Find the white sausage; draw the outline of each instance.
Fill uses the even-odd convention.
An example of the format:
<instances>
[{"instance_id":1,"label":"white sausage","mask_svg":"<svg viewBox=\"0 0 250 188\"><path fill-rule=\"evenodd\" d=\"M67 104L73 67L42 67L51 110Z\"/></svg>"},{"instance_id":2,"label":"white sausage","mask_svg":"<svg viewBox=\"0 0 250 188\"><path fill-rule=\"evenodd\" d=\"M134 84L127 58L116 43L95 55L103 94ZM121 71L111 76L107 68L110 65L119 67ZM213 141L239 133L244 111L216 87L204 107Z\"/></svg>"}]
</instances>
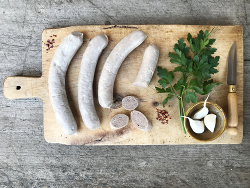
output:
<instances>
[{"instance_id":1,"label":"white sausage","mask_svg":"<svg viewBox=\"0 0 250 188\"><path fill-rule=\"evenodd\" d=\"M106 47L108 43L108 39L106 35L102 34L95 36L90 42L87 47L84 53L82 58L80 71L78 79L78 99L79 107L83 121L87 128L93 130L98 128L100 124L100 122L95 109L93 95L93 83L95 70L98 59L104 48Z\"/></svg>"},{"instance_id":2,"label":"white sausage","mask_svg":"<svg viewBox=\"0 0 250 188\"><path fill-rule=\"evenodd\" d=\"M73 57L82 44L83 42L83 34L79 32L72 32L66 36L56 50L50 66L49 73L48 83L50 100L55 113L56 118L58 122L65 134L70 135L77 135L77 125L73 115L70 108L67 98L65 87L65 78L66 72L71 61Z\"/></svg>"},{"instance_id":3,"label":"white sausage","mask_svg":"<svg viewBox=\"0 0 250 188\"><path fill-rule=\"evenodd\" d=\"M144 114L139 111L134 110L134 111L131 112L131 119L133 124L139 129L144 132L147 132L151 130L152 126L151 122L149 122L149 121Z\"/></svg>"},{"instance_id":4,"label":"white sausage","mask_svg":"<svg viewBox=\"0 0 250 188\"><path fill-rule=\"evenodd\" d=\"M150 44L146 49L144 53L144 54L141 66L136 78L134 81L133 85L140 87L147 87L151 80L155 70L158 60L159 55L159 51L158 47L153 44Z\"/></svg>"},{"instance_id":5,"label":"white sausage","mask_svg":"<svg viewBox=\"0 0 250 188\"><path fill-rule=\"evenodd\" d=\"M105 63L102 71L101 74L98 87L98 97L100 105L104 108L109 108L112 106L113 102L113 87L114 83L118 70L120 67L122 63L129 53L131 52L142 43L145 39L147 37L145 33L139 30L136 30L125 37L117 44L108 57Z\"/></svg>"},{"instance_id":6,"label":"white sausage","mask_svg":"<svg viewBox=\"0 0 250 188\"><path fill-rule=\"evenodd\" d=\"M132 96L127 96L123 98L122 101L122 106L127 110L133 110L137 108L140 102L140 99L136 97Z\"/></svg>"},{"instance_id":7,"label":"white sausage","mask_svg":"<svg viewBox=\"0 0 250 188\"><path fill-rule=\"evenodd\" d=\"M114 116L110 121L110 125L111 129L119 129L124 127L128 124L129 120L129 117L127 115L123 114L118 114Z\"/></svg>"}]
</instances>

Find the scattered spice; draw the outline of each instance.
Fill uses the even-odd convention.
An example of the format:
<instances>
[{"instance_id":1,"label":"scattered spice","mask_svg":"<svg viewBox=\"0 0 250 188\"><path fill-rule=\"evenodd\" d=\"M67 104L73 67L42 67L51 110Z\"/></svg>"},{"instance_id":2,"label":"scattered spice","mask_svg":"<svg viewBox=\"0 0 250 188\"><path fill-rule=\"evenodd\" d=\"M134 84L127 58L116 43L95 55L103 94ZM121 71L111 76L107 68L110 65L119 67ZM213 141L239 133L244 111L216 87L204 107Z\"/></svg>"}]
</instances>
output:
<instances>
[{"instance_id":1,"label":"scattered spice","mask_svg":"<svg viewBox=\"0 0 250 188\"><path fill-rule=\"evenodd\" d=\"M55 39L50 39L52 40L48 39L47 42L48 43L44 43L47 47L46 51L47 51L51 48L53 48L53 43L55 43ZM56 38L56 35L52 35L55 36ZM50 37L52 37L51 35Z\"/></svg>"},{"instance_id":2,"label":"scattered spice","mask_svg":"<svg viewBox=\"0 0 250 188\"><path fill-rule=\"evenodd\" d=\"M170 116L166 110L159 110L157 107L156 110L157 115L156 120L160 121L162 124L168 124L168 118L171 119Z\"/></svg>"}]
</instances>

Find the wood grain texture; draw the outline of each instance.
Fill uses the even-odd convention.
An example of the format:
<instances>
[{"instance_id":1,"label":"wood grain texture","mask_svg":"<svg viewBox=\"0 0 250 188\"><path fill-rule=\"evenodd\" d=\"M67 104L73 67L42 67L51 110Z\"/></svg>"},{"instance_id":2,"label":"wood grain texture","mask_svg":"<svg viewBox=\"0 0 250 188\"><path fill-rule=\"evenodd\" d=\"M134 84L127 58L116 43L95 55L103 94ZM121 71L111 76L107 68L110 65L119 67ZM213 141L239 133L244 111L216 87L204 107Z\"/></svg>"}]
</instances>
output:
<instances>
[{"instance_id":1,"label":"wood grain texture","mask_svg":"<svg viewBox=\"0 0 250 188\"><path fill-rule=\"evenodd\" d=\"M41 33L44 28L65 27L74 25L129 24L167 24L232 25L239 24L243 26L244 50L244 115L243 143L239 145L189 145L135 146L104 146L100 147L78 146L67 146L59 144L49 144L44 140L43 127L43 101L37 98L9 100L4 97L2 86L0 89L0 187L48 187L52 188L63 187L93 187L97 188L110 187L202 187L206 188L217 187L248 188L250 183L250 163L249 159L250 135L250 101L249 97L250 91L250 52L250 5L249 1L240 1L228 0L214 1L192 0L150 1L146 0L130 1L103 1L97 0L91 1L69 0L38 0L34 1L22 0L18 1L10 0L1 0L0 5L0 85L3 86L4 79L9 76L17 76L40 77L42 73L42 60Z\"/></svg>"},{"instance_id":2,"label":"wood grain texture","mask_svg":"<svg viewBox=\"0 0 250 188\"><path fill-rule=\"evenodd\" d=\"M27 77L20 77L22 76L17 77L11 76L12 77L7 77L4 82L4 87L3 85L4 91L4 95L9 99L31 98L34 97L42 98L45 94L45 85L47 85L44 79L43 78Z\"/></svg>"},{"instance_id":3,"label":"wood grain texture","mask_svg":"<svg viewBox=\"0 0 250 188\"><path fill-rule=\"evenodd\" d=\"M139 70L145 49L150 43L154 43L159 49L160 53L158 65L172 71L177 66L169 62L168 52L171 52L174 45L180 37L186 41L188 31L194 36L202 29L214 30L210 37L216 38L216 42L213 47L218 49L215 55L219 55L220 59L218 68L219 73L213 76L214 82L221 82L224 84L214 88L213 92L208 100L218 104L225 110L227 110L227 104L226 95L228 91L226 85L227 56L229 48L235 40L237 43L237 61L238 67L237 80L238 92L239 116L239 124L238 128L239 134L233 137L226 132L217 139L206 144L218 143L223 144L230 144L241 143L243 134L243 41L242 26L201 26L179 25L122 25L106 26L102 25L100 26L77 26L65 28L51 29L44 30L42 34L43 73L41 78L36 79L37 83L30 78L26 79L24 84L29 85L30 89L24 88L25 96L39 97L43 100L44 106L44 136L47 142L74 145L88 144L93 145L129 145L190 144L201 144L201 142L193 140L189 135L184 135L181 129L178 113L177 99L174 98L169 101L165 110L169 111L170 116L168 124L162 124L157 120L155 102L160 104L157 108L162 109L162 102L167 95L156 93L155 86L159 86L158 81L159 80L156 71L147 89L134 86L132 84ZM109 125L110 120L116 113L124 113L129 115L129 111L127 111L121 106L115 109L104 109L98 104L97 95L97 89L99 77L103 66L107 57L118 42L128 34L137 29L144 31L148 38L135 50L126 58L119 70L114 87L114 94L123 97L130 95L139 97L141 101L138 110L144 113L154 127L148 133L140 132L130 121L129 125L119 130L112 130ZM56 49L64 37L74 31L78 31L84 33L84 44L78 51L71 62L66 77L66 89L71 108L78 125L78 136L73 135L71 136L65 135L56 120L54 112L49 99L48 86L47 82L50 64ZM109 44L103 52L97 65L93 87L96 104L97 114L99 115L101 123L100 128L96 130L91 130L87 129L82 120L79 110L77 98L77 87L79 70L83 53L89 41L95 36L102 33L109 37ZM12 92L22 79L18 77L13 77L5 79L4 88L5 94L18 97L20 92ZM47 41L55 40L54 47L48 50ZM198 101L203 99L205 96L198 96ZM10 87L11 78L15 87ZM186 104L186 109L192 104ZM44 92L36 92L37 89Z\"/></svg>"}]
</instances>

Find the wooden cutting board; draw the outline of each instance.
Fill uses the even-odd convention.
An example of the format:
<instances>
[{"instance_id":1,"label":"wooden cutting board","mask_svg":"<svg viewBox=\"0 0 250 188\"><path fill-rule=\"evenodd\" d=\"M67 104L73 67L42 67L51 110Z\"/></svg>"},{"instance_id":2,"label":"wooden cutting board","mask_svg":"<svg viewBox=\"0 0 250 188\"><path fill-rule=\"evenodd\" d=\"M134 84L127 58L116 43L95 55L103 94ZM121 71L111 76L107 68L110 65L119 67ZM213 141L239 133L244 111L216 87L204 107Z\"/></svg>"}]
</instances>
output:
<instances>
[{"instance_id":1,"label":"wooden cutting board","mask_svg":"<svg viewBox=\"0 0 250 188\"><path fill-rule=\"evenodd\" d=\"M44 125L44 136L46 141L50 143L60 143L70 145L79 145L83 144L94 145L148 145L171 144L236 144L241 143L243 135L243 31L241 26L237 25L230 26L184 25L116 25L112 26L100 25L96 26L90 25L88 26L76 26L64 28L46 29L42 32L42 77L38 78L26 77L9 77L5 79L4 86L4 93L7 98L11 99L37 97L43 99ZM231 136L225 131L218 139L206 143L197 141L182 132L178 114L177 99L173 97L164 109L171 115L167 124L161 124L156 118L156 108L163 109L161 103L167 95L163 94L157 94L154 87L159 86L156 71L148 88L139 88L132 85L135 78L140 67L145 48L152 42L159 47L160 54L158 65L170 70L174 69L176 65L170 63L168 53L173 51L174 44L182 37L187 44L186 38L189 31L194 37L201 30L209 30L214 29L209 38L215 38L217 42L212 46L218 49L215 55L221 56L218 67L219 73L213 76L214 81L223 83L222 85L215 87L208 100L219 104L227 114L227 100L228 86L226 85L227 63L227 58L229 50L235 40L237 43L237 89L239 121L238 128L239 133L235 136ZM78 31L84 33L84 43L77 53L74 57L69 67L66 78L66 89L71 108L78 125L78 136L69 136L64 134L56 120L54 112L49 99L48 86L48 76L50 64L56 49L64 37L72 31ZM81 118L78 106L77 97L77 86L81 60L84 51L90 40L95 36L102 33L107 35L109 39L109 44L103 52L97 65L94 83L94 88L95 106L101 122L100 128L96 130L88 130L85 126ZM124 37L133 31L138 29L144 31L148 36L144 42L129 55L122 64L117 75L114 88L114 92L118 105L116 109L104 109L98 104L97 95L97 89L99 77L103 66L108 56L117 43ZM111 130L109 123L110 119L116 114L120 113L131 114L118 104L121 98L128 95L134 95L139 97L141 101L138 109L146 115L153 125L152 130L146 133L139 130L130 122L125 128L118 130ZM54 39L54 47L48 50L46 44ZM206 96L198 96L198 101L204 100ZM186 104L185 109L187 110L192 104ZM160 106L155 106L158 102Z\"/></svg>"}]
</instances>

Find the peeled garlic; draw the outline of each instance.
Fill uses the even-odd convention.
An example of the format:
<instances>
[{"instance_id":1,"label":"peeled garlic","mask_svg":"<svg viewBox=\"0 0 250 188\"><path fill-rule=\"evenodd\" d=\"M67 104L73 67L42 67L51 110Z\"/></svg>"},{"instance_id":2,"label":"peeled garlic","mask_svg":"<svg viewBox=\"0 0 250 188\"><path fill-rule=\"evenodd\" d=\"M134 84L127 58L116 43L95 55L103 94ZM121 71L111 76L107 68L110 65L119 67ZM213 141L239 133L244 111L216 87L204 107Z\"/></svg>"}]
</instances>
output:
<instances>
[{"instance_id":1,"label":"peeled garlic","mask_svg":"<svg viewBox=\"0 0 250 188\"><path fill-rule=\"evenodd\" d=\"M214 132L214 130L216 123L216 115L214 114L209 114L205 116L204 121L205 126L212 132Z\"/></svg>"},{"instance_id":2,"label":"peeled garlic","mask_svg":"<svg viewBox=\"0 0 250 188\"><path fill-rule=\"evenodd\" d=\"M202 108L194 114L193 118L196 119L201 119L205 117L208 113L209 111L207 107L206 108L206 103L209 96L210 95L208 95L204 103L204 104L203 108Z\"/></svg>"},{"instance_id":3,"label":"peeled garlic","mask_svg":"<svg viewBox=\"0 0 250 188\"><path fill-rule=\"evenodd\" d=\"M188 117L184 116L181 117L187 118L189 119L190 125L192 129L195 133L200 134L204 132L205 128L203 121L195 120L192 119Z\"/></svg>"}]
</instances>

